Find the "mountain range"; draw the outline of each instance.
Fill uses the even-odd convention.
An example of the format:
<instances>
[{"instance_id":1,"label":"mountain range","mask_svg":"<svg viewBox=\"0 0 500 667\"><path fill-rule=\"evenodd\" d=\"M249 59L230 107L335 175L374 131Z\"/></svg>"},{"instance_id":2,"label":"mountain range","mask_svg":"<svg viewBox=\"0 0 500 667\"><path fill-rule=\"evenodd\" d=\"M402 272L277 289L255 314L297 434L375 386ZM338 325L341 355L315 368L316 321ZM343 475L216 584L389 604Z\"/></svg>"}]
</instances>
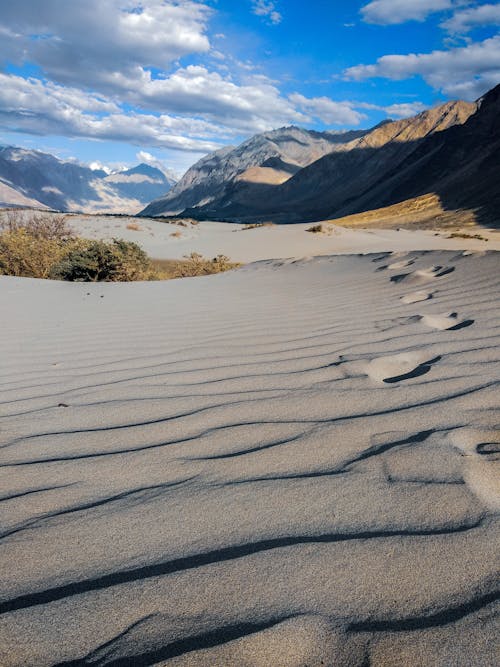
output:
<instances>
[{"instance_id":1,"label":"mountain range","mask_svg":"<svg viewBox=\"0 0 500 667\"><path fill-rule=\"evenodd\" d=\"M103 170L97 170L69 161L65 161L47 153L9 146L0 147L0 206L19 206L66 211L137 213L151 200L166 193L176 183L172 174L166 173L155 167L143 163L131 169L109 174Z\"/></svg>"},{"instance_id":2,"label":"mountain range","mask_svg":"<svg viewBox=\"0 0 500 667\"><path fill-rule=\"evenodd\" d=\"M226 148L204 158L194 165L166 195L154 201L142 211L141 215L183 214L200 219L225 220L244 222L292 222L336 219L391 207L399 215L417 210L421 220L447 212L466 211L478 220L490 224L497 223L500 197L500 85L476 102L448 102L403 120L387 121L369 130L340 133L317 133L290 127L258 135L236 148Z\"/></svg>"},{"instance_id":3,"label":"mountain range","mask_svg":"<svg viewBox=\"0 0 500 667\"><path fill-rule=\"evenodd\" d=\"M432 108L413 117L395 121L387 120L372 128L361 130L317 132L290 126L255 135L238 146L225 147L201 159L177 182L172 174L146 164L111 174L33 150L0 146L0 206L46 208L64 211L109 212L157 216L183 215L199 219L256 223L263 222L286 223L349 219L349 224L425 222L477 222L498 226L500 215L500 85L475 102L452 101Z\"/></svg>"}]
</instances>

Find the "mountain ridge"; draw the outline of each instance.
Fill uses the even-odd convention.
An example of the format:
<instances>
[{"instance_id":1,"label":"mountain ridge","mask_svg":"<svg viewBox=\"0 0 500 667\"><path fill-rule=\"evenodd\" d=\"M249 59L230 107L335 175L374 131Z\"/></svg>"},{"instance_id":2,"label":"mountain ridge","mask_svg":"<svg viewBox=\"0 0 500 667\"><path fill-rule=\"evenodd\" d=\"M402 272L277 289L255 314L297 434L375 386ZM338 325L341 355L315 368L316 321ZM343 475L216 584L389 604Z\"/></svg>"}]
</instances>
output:
<instances>
[{"instance_id":1,"label":"mountain ridge","mask_svg":"<svg viewBox=\"0 0 500 667\"><path fill-rule=\"evenodd\" d=\"M0 206L29 206L35 208L45 208L67 212L79 211L90 212L123 212L136 213L149 201L160 193L169 189L174 183L173 178L154 167L143 163L127 170L110 174L101 169L94 170L89 167L70 161L65 161L45 152L10 146L0 146Z\"/></svg>"},{"instance_id":2,"label":"mountain ridge","mask_svg":"<svg viewBox=\"0 0 500 667\"><path fill-rule=\"evenodd\" d=\"M199 218L232 220L242 222L268 221L279 222L311 221L348 215L357 199L378 182L383 182L387 173L395 169L407 159L419 144L431 136L463 124L478 110L478 103L448 102L423 112L411 118L387 122L370 129L348 142L335 145L329 153L299 170L284 182L277 185L231 182L227 184L223 196L216 201L200 207L187 209L184 214Z\"/></svg>"}]
</instances>

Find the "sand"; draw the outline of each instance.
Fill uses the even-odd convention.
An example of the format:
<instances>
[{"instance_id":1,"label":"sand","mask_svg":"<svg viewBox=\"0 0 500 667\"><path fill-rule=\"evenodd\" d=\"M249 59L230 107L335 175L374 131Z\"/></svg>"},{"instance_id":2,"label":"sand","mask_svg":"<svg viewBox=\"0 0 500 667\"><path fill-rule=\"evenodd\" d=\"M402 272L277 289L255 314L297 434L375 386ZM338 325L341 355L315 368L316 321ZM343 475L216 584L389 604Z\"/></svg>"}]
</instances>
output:
<instances>
[{"instance_id":1,"label":"sand","mask_svg":"<svg viewBox=\"0 0 500 667\"><path fill-rule=\"evenodd\" d=\"M468 238L450 238L451 231L392 229L351 229L331 224L325 225L326 233L308 233L313 224L275 225L246 229L241 225L232 223L204 222L184 227L146 218L142 219L95 216L70 216L70 223L79 235L90 238L109 239L117 236L138 243L154 259L179 259L195 251L209 258L222 253L237 262L247 263L267 259L307 257L337 254L370 253L389 251L406 253L414 249L431 250L469 250L473 251L500 250L500 231L471 228L460 230ZM478 232L488 241L470 237ZM129 229L130 224L140 229ZM398 257L392 264L398 265Z\"/></svg>"},{"instance_id":2,"label":"sand","mask_svg":"<svg viewBox=\"0 0 500 667\"><path fill-rule=\"evenodd\" d=\"M1 277L0 492L0 663L3 667L67 665L114 665L334 667L494 667L498 656L500 377L499 255L495 252L416 251L259 262L226 274L158 283L76 284Z\"/></svg>"}]
</instances>

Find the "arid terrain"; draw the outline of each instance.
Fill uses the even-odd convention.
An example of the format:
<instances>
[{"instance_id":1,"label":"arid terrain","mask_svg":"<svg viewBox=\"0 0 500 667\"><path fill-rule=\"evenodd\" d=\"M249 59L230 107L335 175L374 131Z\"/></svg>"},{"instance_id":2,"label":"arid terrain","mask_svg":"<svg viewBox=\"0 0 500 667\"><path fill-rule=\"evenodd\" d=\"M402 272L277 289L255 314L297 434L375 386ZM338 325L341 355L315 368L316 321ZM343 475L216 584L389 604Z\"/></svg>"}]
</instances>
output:
<instances>
[{"instance_id":1,"label":"arid terrain","mask_svg":"<svg viewBox=\"0 0 500 667\"><path fill-rule=\"evenodd\" d=\"M165 282L93 285L1 277L2 340L1 431L2 590L0 604L0 662L4 667L64 665L246 665L383 667L494 666L498 649L499 428L498 382L499 367L498 253L484 250L416 251L261 261L223 275ZM236 238L269 231L258 229L230 234Z\"/></svg>"}]
</instances>

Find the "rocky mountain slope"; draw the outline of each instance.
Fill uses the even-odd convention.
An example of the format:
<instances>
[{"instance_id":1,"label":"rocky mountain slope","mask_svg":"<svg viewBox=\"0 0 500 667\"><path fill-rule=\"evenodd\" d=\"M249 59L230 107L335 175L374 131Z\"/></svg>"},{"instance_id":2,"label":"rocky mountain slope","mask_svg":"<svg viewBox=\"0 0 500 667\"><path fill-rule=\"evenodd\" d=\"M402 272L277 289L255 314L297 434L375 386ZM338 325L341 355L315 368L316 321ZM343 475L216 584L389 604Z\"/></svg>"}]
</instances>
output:
<instances>
[{"instance_id":1,"label":"rocky mountain slope","mask_svg":"<svg viewBox=\"0 0 500 667\"><path fill-rule=\"evenodd\" d=\"M154 167L143 164L128 170L108 175L105 171L92 169L72 162L61 160L47 153L8 146L0 148L0 206L27 206L67 211L136 213L150 200L169 189L175 182L173 178Z\"/></svg>"},{"instance_id":2,"label":"rocky mountain slope","mask_svg":"<svg viewBox=\"0 0 500 667\"><path fill-rule=\"evenodd\" d=\"M226 147L203 158L189 169L180 181L164 196L151 203L141 214L146 215L175 214L192 207L217 207L219 202L224 200L232 185L244 188L246 183L257 185L276 185L286 181L303 168L332 151L348 142L365 135L367 130L336 133L332 132L319 133L302 129L293 126L275 130L254 136L237 147Z\"/></svg>"},{"instance_id":3,"label":"rocky mountain slope","mask_svg":"<svg viewBox=\"0 0 500 667\"><path fill-rule=\"evenodd\" d=\"M269 220L276 222L310 221L338 217L394 203L395 192L387 187L389 180L397 180L402 190L404 180L410 177L407 171L409 164L432 156L438 144L444 141L450 128L459 129L478 109L477 103L449 102L410 118L386 123L348 142L336 146L333 151L299 171L284 183L277 185L249 183L233 183L225 189L223 197L197 210L189 210L189 215L242 221ZM431 183L410 181L405 188L415 195L434 191ZM455 166L450 163L447 168L454 172Z\"/></svg>"}]
</instances>

